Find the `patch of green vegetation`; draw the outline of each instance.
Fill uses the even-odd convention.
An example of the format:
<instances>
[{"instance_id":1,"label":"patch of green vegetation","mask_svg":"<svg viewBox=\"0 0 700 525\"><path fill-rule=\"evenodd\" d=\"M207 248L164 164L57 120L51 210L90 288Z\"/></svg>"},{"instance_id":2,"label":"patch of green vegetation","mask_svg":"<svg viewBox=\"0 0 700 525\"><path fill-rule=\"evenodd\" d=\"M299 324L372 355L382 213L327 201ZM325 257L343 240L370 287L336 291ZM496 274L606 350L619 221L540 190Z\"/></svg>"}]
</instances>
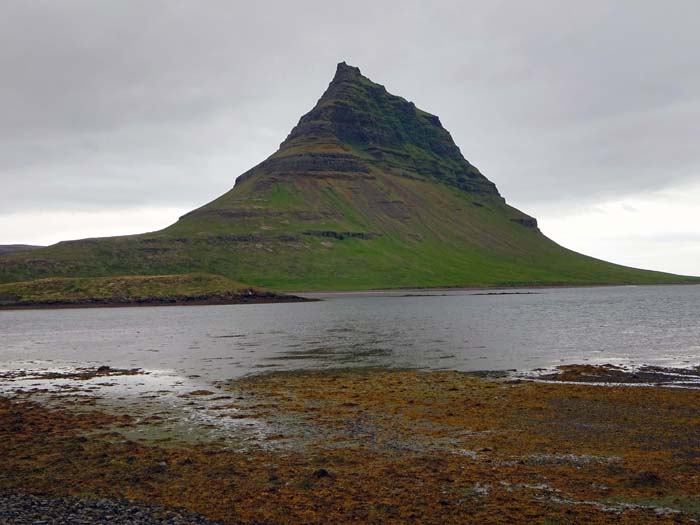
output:
<instances>
[{"instance_id":1,"label":"patch of green vegetation","mask_svg":"<svg viewBox=\"0 0 700 525\"><path fill-rule=\"evenodd\" d=\"M277 209L288 209L304 205L304 198L298 192L294 191L294 188L283 184L278 183L273 185L270 191L266 193L265 198L266 203L270 206Z\"/></svg>"},{"instance_id":2,"label":"patch of green vegetation","mask_svg":"<svg viewBox=\"0 0 700 525\"><path fill-rule=\"evenodd\" d=\"M16 283L0 284L0 306L34 304L76 304L111 301L118 303L136 302L148 300L159 300L204 298L215 295L232 295L252 293L253 288L222 276L206 274L183 274L177 275L143 276L116 276L96 278L48 278Z\"/></svg>"}]
</instances>

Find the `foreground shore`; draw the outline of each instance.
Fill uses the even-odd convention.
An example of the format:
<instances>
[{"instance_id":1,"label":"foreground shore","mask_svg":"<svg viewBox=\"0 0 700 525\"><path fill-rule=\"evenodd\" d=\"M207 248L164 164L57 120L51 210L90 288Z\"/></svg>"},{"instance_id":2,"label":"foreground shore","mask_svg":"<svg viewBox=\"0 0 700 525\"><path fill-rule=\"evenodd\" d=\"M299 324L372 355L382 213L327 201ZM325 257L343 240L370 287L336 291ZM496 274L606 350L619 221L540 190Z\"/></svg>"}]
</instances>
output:
<instances>
[{"instance_id":1,"label":"foreground shore","mask_svg":"<svg viewBox=\"0 0 700 525\"><path fill-rule=\"evenodd\" d=\"M215 406L201 405L215 417L265 422L265 430L258 442L235 448L215 441L194 445L182 440L129 439L135 430L146 436L159 425L158 418L138 419L127 414L116 415L92 408L89 399L49 406L36 402L30 388L0 399L0 499L26 497L108 499L118 508L122 501L171 509L183 516L200 515L214 522L242 524L323 523L694 523L700 516L700 390L657 387L603 386L479 378L456 372L422 372L406 370L357 370L263 374L219 386L230 394ZM199 401L215 394L193 391Z\"/></svg>"}]
</instances>

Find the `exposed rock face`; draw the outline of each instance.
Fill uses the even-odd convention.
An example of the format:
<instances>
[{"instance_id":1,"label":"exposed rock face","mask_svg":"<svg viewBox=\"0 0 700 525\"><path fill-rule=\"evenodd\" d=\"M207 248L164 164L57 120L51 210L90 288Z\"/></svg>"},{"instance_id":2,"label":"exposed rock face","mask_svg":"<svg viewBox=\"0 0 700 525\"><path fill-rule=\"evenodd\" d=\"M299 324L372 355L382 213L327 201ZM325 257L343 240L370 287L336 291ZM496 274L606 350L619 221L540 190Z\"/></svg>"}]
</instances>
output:
<instances>
[{"instance_id":1,"label":"exposed rock face","mask_svg":"<svg viewBox=\"0 0 700 525\"><path fill-rule=\"evenodd\" d=\"M538 228L538 224L536 219L531 217L527 217L525 218L512 218L511 221L522 225L529 228Z\"/></svg>"},{"instance_id":2,"label":"exposed rock face","mask_svg":"<svg viewBox=\"0 0 700 525\"><path fill-rule=\"evenodd\" d=\"M276 153L238 179L240 183L261 172L280 175L298 174L369 173L373 167L387 173L439 182L478 194L499 195L496 187L463 157L448 131L444 129L438 117L418 109L413 103L387 92L384 87L371 81L362 75L359 69L343 62L338 65L335 76L326 91L313 109L303 116Z\"/></svg>"},{"instance_id":3,"label":"exposed rock face","mask_svg":"<svg viewBox=\"0 0 700 525\"><path fill-rule=\"evenodd\" d=\"M338 240L342 240L346 238L355 238L367 240L380 236L378 234L367 232L342 232L325 230L323 231L307 231L303 232L304 235L318 237L322 237L333 238Z\"/></svg>"}]
</instances>

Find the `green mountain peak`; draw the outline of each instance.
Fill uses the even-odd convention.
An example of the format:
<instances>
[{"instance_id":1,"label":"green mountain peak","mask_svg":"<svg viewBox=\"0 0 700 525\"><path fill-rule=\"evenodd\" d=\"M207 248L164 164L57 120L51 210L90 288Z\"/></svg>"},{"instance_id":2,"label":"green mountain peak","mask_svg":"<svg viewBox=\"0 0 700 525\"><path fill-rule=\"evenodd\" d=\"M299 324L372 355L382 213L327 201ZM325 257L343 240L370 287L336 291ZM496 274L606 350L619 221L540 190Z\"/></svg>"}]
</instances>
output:
<instances>
[{"instance_id":1,"label":"green mountain peak","mask_svg":"<svg viewBox=\"0 0 700 525\"><path fill-rule=\"evenodd\" d=\"M498 195L497 188L463 157L448 131L444 129L438 117L419 109L411 102L387 92L384 86L375 83L362 75L360 69L340 62L332 81L314 108L303 116L272 158L277 159L286 158L300 170L311 170L325 168L365 172L374 168L396 175L440 182L471 192ZM308 162L299 163L302 157Z\"/></svg>"},{"instance_id":2,"label":"green mountain peak","mask_svg":"<svg viewBox=\"0 0 700 525\"><path fill-rule=\"evenodd\" d=\"M315 106L301 118L275 153L236 179L235 188L209 203L181 217L174 225L157 232L129 236L69 241L38 250L0 256L0 283L45 277L86 277L124 275L165 275L198 272L222 275L238 282L281 290L340 290L407 287L553 285L694 282L698 279L628 268L587 257L559 246L541 233L534 218L506 204L494 185L466 160L439 119L363 76L359 69L341 61L331 82Z\"/></svg>"}]
</instances>

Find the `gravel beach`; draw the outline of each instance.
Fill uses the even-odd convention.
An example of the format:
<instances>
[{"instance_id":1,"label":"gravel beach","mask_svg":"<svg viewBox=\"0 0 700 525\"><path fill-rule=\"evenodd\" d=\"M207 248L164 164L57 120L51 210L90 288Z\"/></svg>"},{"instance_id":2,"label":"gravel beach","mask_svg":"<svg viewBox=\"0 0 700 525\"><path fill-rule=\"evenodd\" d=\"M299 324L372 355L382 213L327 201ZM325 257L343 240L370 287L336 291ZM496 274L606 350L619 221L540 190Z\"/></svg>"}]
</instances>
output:
<instances>
[{"instance_id":1,"label":"gravel beach","mask_svg":"<svg viewBox=\"0 0 700 525\"><path fill-rule=\"evenodd\" d=\"M122 500L110 499L99 499L95 500L71 497L55 497L39 496L11 493L0 493L0 525L93 525L97 524L114 525L214 525L217 523L205 519L200 516L185 513L159 506L145 506Z\"/></svg>"}]
</instances>

